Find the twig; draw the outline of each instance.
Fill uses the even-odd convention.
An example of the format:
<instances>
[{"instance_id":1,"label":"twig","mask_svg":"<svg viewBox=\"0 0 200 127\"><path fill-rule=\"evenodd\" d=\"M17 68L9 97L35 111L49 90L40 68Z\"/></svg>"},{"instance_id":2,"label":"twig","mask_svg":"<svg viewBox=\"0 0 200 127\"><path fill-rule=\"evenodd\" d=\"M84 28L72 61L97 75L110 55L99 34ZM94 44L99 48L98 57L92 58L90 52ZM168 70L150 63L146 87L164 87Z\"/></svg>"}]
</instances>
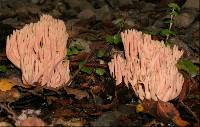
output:
<instances>
[{"instance_id":1,"label":"twig","mask_svg":"<svg viewBox=\"0 0 200 127\"><path fill-rule=\"evenodd\" d=\"M182 104L186 110L190 113L191 113L195 120L195 122L196 120L198 124L199 120L196 114L186 105L181 101L180 104Z\"/></svg>"},{"instance_id":2,"label":"twig","mask_svg":"<svg viewBox=\"0 0 200 127\"><path fill-rule=\"evenodd\" d=\"M104 68L108 68L108 65L106 64L92 63L87 63L83 66L89 67L93 67ZM77 62L70 62L71 66L78 66L80 64Z\"/></svg>"},{"instance_id":3,"label":"twig","mask_svg":"<svg viewBox=\"0 0 200 127\"><path fill-rule=\"evenodd\" d=\"M174 16L175 15L170 15L170 23L168 31L169 30L170 31L172 27L173 23L172 23ZM165 41L166 43L168 41L169 37L169 35L167 35ZM174 10L173 8L172 13Z\"/></svg>"},{"instance_id":4,"label":"twig","mask_svg":"<svg viewBox=\"0 0 200 127\"><path fill-rule=\"evenodd\" d=\"M85 64L84 64L81 66L79 68L72 76L66 84L55 89L57 89L57 90L61 88L65 88L65 87L69 86L69 85L72 81L78 74L83 66L86 64L90 57L92 57L94 53L93 52L89 55L88 55L84 61Z\"/></svg>"},{"instance_id":5,"label":"twig","mask_svg":"<svg viewBox=\"0 0 200 127\"><path fill-rule=\"evenodd\" d=\"M5 111L12 115L12 117L11 118L15 121L17 121L17 116L15 112L10 108L9 103L8 106L3 105L5 104L0 103L0 107L5 110L7 110Z\"/></svg>"}]
</instances>

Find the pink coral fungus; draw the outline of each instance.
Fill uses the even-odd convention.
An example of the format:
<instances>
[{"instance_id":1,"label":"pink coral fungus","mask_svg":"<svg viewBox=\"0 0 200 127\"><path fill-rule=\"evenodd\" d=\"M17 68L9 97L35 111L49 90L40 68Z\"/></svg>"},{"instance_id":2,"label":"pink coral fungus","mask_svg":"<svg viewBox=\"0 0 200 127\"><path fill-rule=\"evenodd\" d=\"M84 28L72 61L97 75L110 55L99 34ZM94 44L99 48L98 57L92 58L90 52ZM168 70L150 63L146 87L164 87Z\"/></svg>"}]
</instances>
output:
<instances>
[{"instance_id":1,"label":"pink coral fungus","mask_svg":"<svg viewBox=\"0 0 200 127\"><path fill-rule=\"evenodd\" d=\"M113 59L109 64L109 68L111 73L116 79L116 85L120 84L123 80L128 87L129 82L138 97L142 100L145 99L151 99L155 100L159 99L166 102L175 98L180 94L184 80L183 76L179 73L176 67L177 62L182 55L184 51L179 51L177 46L170 48L169 46L165 46L164 42L152 40L150 35L143 34L135 30L128 30L120 34L121 35L125 51L125 59L119 55L115 54Z\"/></svg>"},{"instance_id":2,"label":"pink coral fungus","mask_svg":"<svg viewBox=\"0 0 200 127\"><path fill-rule=\"evenodd\" d=\"M34 83L37 83L43 86L51 87L55 88L63 85L70 79L69 72L69 61L65 60L64 59L66 51L66 46L68 38L68 34L67 34L64 22L60 20L55 19L48 15L43 15L37 23L32 23L24 26L21 30L17 30L13 32L13 34L8 37L7 40L6 53L9 60L17 67L21 69L22 73L22 79L24 84L31 85Z\"/></svg>"}]
</instances>

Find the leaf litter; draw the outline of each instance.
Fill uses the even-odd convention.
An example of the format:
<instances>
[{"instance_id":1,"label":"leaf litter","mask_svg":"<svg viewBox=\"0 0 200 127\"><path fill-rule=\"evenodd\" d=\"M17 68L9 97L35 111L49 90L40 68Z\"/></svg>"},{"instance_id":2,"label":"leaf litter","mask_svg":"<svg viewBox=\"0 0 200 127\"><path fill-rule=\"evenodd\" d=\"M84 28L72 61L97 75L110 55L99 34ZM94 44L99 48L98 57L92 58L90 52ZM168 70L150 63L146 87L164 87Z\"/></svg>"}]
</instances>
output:
<instances>
[{"instance_id":1,"label":"leaf litter","mask_svg":"<svg viewBox=\"0 0 200 127\"><path fill-rule=\"evenodd\" d=\"M72 48L72 52L69 56L71 72L74 72L79 69L74 75L70 87L65 87L59 90L55 89L50 90L45 88L38 89L34 87L30 87L24 88L20 78L16 76L12 77L6 72L12 70L12 73L19 73L19 70L13 70L4 65L0 65L0 74L7 78L0 78L0 88L1 116L14 125L25 126L61 125L66 126L90 126L102 125L115 126L119 125L142 126L142 125L149 126L161 125L162 126L167 125L172 123L178 126L194 126L198 121L199 115L198 105L200 105L198 97L199 93L199 77L197 67L190 64L190 62L183 60L179 67L194 77L191 79L186 78L184 85L178 100L175 100L171 102L153 101L144 101L138 104L138 98L132 94L128 94L127 90L120 88L116 88L114 85L114 81L108 73L108 69L107 62L110 61L113 47L118 50L123 50L120 39L117 33L119 29L110 21L99 22L89 21L79 21L72 26L68 26L70 39L82 39L82 41L89 41L87 48L89 47L91 51L87 52L82 51L83 49L76 45ZM79 68L80 62L86 60L83 65L85 67L90 67L93 71L85 73ZM23 16L16 15L27 22L35 21L35 16L29 16L26 14ZM0 53L0 61L1 63L5 61L10 64L4 53ZM16 28L21 28L22 24L13 26ZM189 118L186 119L183 114L188 114ZM122 17L115 21L121 22ZM34 112L40 110L39 114ZM160 38L160 36L156 36L155 38ZM24 115L23 119L19 118ZM98 25L101 26L98 30Z\"/></svg>"}]
</instances>

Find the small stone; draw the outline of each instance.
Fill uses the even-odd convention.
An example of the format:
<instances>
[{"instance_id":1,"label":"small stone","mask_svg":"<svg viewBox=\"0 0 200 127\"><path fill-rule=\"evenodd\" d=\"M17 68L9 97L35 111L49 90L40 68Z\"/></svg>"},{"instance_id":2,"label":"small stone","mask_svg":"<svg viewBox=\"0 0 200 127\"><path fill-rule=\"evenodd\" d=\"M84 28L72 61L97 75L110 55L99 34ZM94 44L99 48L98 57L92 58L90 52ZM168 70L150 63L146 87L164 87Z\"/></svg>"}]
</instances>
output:
<instances>
[{"instance_id":1,"label":"small stone","mask_svg":"<svg viewBox=\"0 0 200 127\"><path fill-rule=\"evenodd\" d=\"M105 113L99 117L96 121L92 122L92 126L97 127L101 127L99 126L103 127L106 126L104 127L113 126L113 123L117 121L119 118L119 117L123 115L124 114L118 111L109 111Z\"/></svg>"},{"instance_id":2,"label":"small stone","mask_svg":"<svg viewBox=\"0 0 200 127\"><path fill-rule=\"evenodd\" d=\"M132 0L119 0L119 3L118 3L120 7L126 6L130 6L134 4L133 3Z\"/></svg>"},{"instance_id":3,"label":"small stone","mask_svg":"<svg viewBox=\"0 0 200 127\"><path fill-rule=\"evenodd\" d=\"M95 17L95 13L91 10L90 9L86 9L82 11L81 11L78 16L79 19L81 19L85 20L90 19L94 17Z\"/></svg>"},{"instance_id":4,"label":"small stone","mask_svg":"<svg viewBox=\"0 0 200 127\"><path fill-rule=\"evenodd\" d=\"M92 1L93 7L96 9L98 9L107 4L105 1L106 0L94 0L96 1Z\"/></svg>"},{"instance_id":5,"label":"small stone","mask_svg":"<svg viewBox=\"0 0 200 127\"><path fill-rule=\"evenodd\" d=\"M200 26L199 21L194 22L188 29L187 29L185 33L186 33L185 35L185 39L190 47L191 48L198 53L200 52L200 29L199 31Z\"/></svg>"},{"instance_id":6,"label":"small stone","mask_svg":"<svg viewBox=\"0 0 200 127\"><path fill-rule=\"evenodd\" d=\"M54 17L59 18L62 14L57 10L55 9L51 11L50 14L51 15Z\"/></svg>"},{"instance_id":7,"label":"small stone","mask_svg":"<svg viewBox=\"0 0 200 127\"><path fill-rule=\"evenodd\" d=\"M175 17L174 25L181 28L188 28L186 27L190 26L191 23L195 20L195 16L191 13L187 12L184 12L179 15Z\"/></svg>"},{"instance_id":8,"label":"small stone","mask_svg":"<svg viewBox=\"0 0 200 127\"><path fill-rule=\"evenodd\" d=\"M199 4L200 6L199 0L186 0L186 2L183 6L183 8L188 8L195 9L199 9Z\"/></svg>"},{"instance_id":9,"label":"small stone","mask_svg":"<svg viewBox=\"0 0 200 127\"><path fill-rule=\"evenodd\" d=\"M148 3L144 2L143 5L143 7L141 11L144 12L146 12L154 10L156 6L156 4L150 3Z\"/></svg>"},{"instance_id":10,"label":"small stone","mask_svg":"<svg viewBox=\"0 0 200 127\"><path fill-rule=\"evenodd\" d=\"M80 0L64 0L65 3L68 3L71 8L76 8L80 6Z\"/></svg>"},{"instance_id":11,"label":"small stone","mask_svg":"<svg viewBox=\"0 0 200 127\"><path fill-rule=\"evenodd\" d=\"M136 24L136 20L131 18L127 18L125 21L125 25L126 24L131 27L134 27Z\"/></svg>"},{"instance_id":12,"label":"small stone","mask_svg":"<svg viewBox=\"0 0 200 127\"><path fill-rule=\"evenodd\" d=\"M85 0L65 0L66 4L67 2L69 6L74 9L84 10L85 9L93 9L92 4L91 4Z\"/></svg>"},{"instance_id":13,"label":"small stone","mask_svg":"<svg viewBox=\"0 0 200 127\"><path fill-rule=\"evenodd\" d=\"M65 16L65 18L73 18L77 16L78 14L78 12L76 10L72 9L67 9L69 10L65 10L63 13Z\"/></svg>"},{"instance_id":14,"label":"small stone","mask_svg":"<svg viewBox=\"0 0 200 127\"><path fill-rule=\"evenodd\" d=\"M0 8L0 20L10 17L14 16L16 13L15 11L10 8L3 8L5 9Z\"/></svg>"},{"instance_id":15,"label":"small stone","mask_svg":"<svg viewBox=\"0 0 200 127\"><path fill-rule=\"evenodd\" d=\"M178 36L174 37L173 37L169 39L169 42L172 42L173 45L177 45L179 48L183 49L185 53L183 53L187 56L184 56L188 58L191 54L193 52L191 50L186 43L182 42L184 41L180 39L182 37L176 37Z\"/></svg>"},{"instance_id":16,"label":"small stone","mask_svg":"<svg viewBox=\"0 0 200 127\"><path fill-rule=\"evenodd\" d=\"M36 4L40 3L40 0L32 0L30 1L34 4Z\"/></svg>"},{"instance_id":17,"label":"small stone","mask_svg":"<svg viewBox=\"0 0 200 127\"><path fill-rule=\"evenodd\" d=\"M107 1L112 8L118 8L119 4L119 0L109 0Z\"/></svg>"},{"instance_id":18,"label":"small stone","mask_svg":"<svg viewBox=\"0 0 200 127\"><path fill-rule=\"evenodd\" d=\"M96 19L99 20L107 21L112 20L113 17L112 12L108 6L109 5L106 5L104 6L99 9L97 9L95 10L96 14Z\"/></svg>"}]
</instances>

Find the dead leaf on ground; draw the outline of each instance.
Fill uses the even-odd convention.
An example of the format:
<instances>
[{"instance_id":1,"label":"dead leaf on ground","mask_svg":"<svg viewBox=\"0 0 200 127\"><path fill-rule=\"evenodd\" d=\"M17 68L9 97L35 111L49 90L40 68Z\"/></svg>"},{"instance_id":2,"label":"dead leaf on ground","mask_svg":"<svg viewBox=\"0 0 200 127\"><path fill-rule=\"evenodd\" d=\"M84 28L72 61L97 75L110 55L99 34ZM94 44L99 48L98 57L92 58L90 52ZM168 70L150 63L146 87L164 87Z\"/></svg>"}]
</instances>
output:
<instances>
[{"instance_id":1,"label":"dead leaf on ground","mask_svg":"<svg viewBox=\"0 0 200 127\"><path fill-rule=\"evenodd\" d=\"M166 120L171 120L177 125L183 127L187 126L190 124L186 121L182 120L182 118L180 116L179 112L174 106L174 105L168 102L157 101L157 113L158 117L160 117Z\"/></svg>"},{"instance_id":2,"label":"dead leaf on ground","mask_svg":"<svg viewBox=\"0 0 200 127\"><path fill-rule=\"evenodd\" d=\"M67 121L66 121L62 119L58 119L55 123L55 124L59 124L69 127L81 127L85 125L87 121L85 119L79 118L73 118L71 119Z\"/></svg>"},{"instance_id":3,"label":"dead leaf on ground","mask_svg":"<svg viewBox=\"0 0 200 127\"><path fill-rule=\"evenodd\" d=\"M90 54L90 53L85 52L81 52L80 54L73 56L72 56L69 58L70 62L77 61L81 61L86 59Z\"/></svg>"},{"instance_id":4,"label":"dead leaf on ground","mask_svg":"<svg viewBox=\"0 0 200 127\"><path fill-rule=\"evenodd\" d=\"M4 92L2 91L0 91L0 102L13 102L17 100L21 97L21 95L18 90L14 89Z\"/></svg>"},{"instance_id":5,"label":"dead leaf on ground","mask_svg":"<svg viewBox=\"0 0 200 127\"><path fill-rule=\"evenodd\" d=\"M102 85L97 85L93 87L92 86L92 90L91 88L93 94L97 95L99 93L104 91L104 89Z\"/></svg>"},{"instance_id":6,"label":"dead leaf on ground","mask_svg":"<svg viewBox=\"0 0 200 127\"><path fill-rule=\"evenodd\" d=\"M81 83L80 86L81 89L87 89L91 87L89 85L86 81L85 83Z\"/></svg>"},{"instance_id":7,"label":"dead leaf on ground","mask_svg":"<svg viewBox=\"0 0 200 127\"><path fill-rule=\"evenodd\" d=\"M189 124L188 122L183 120L180 116L179 112L174 106L174 105L168 102L164 102L159 100L159 101L148 100L144 100L142 103L142 105L144 108L144 112L156 117L160 120L161 120L166 123L169 123L170 121L174 122L177 126L182 126L182 127L190 125Z\"/></svg>"},{"instance_id":8,"label":"dead leaf on ground","mask_svg":"<svg viewBox=\"0 0 200 127\"><path fill-rule=\"evenodd\" d=\"M56 103L63 106L69 105L74 101L71 99L60 99L54 96L48 96L47 99L48 104L51 104Z\"/></svg>"},{"instance_id":9,"label":"dead leaf on ground","mask_svg":"<svg viewBox=\"0 0 200 127\"><path fill-rule=\"evenodd\" d=\"M75 95L75 99L81 100L82 99L86 97L87 98L89 98L89 94L85 91L77 89L75 89L67 87L66 89L65 87L65 91L68 93L66 94Z\"/></svg>"},{"instance_id":10,"label":"dead leaf on ground","mask_svg":"<svg viewBox=\"0 0 200 127\"><path fill-rule=\"evenodd\" d=\"M191 82L191 81L192 80L188 79L184 81L182 89L179 95L179 102L182 102L185 98L187 95L189 91L189 86Z\"/></svg>"},{"instance_id":11,"label":"dead leaf on ground","mask_svg":"<svg viewBox=\"0 0 200 127\"><path fill-rule=\"evenodd\" d=\"M35 117L29 117L23 120L16 121L16 126L27 126L25 127L29 126L33 126L31 127L36 126L41 126L39 127L44 126L45 126L45 122L39 118Z\"/></svg>"},{"instance_id":12,"label":"dead leaf on ground","mask_svg":"<svg viewBox=\"0 0 200 127\"><path fill-rule=\"evenodd\" d=\"M11 90L14 85L15 87L14 81L13 81L9 79L0 79L0 91L5 91L3 92Z\"/></svg>"},{"instance_id":13,"label":"dead leaf on ground","mask_svg":"<svg viewBox=\"0 0 200 127\"><path fill-rule=\"evenodd\" d=\"M73 117L78 115L80 113L76 112L75 112L70 109L65 108L61 108L61 109L56 110L54 116L54 117L58 118L65 117Z\"/></svg>"}]
</instances>

